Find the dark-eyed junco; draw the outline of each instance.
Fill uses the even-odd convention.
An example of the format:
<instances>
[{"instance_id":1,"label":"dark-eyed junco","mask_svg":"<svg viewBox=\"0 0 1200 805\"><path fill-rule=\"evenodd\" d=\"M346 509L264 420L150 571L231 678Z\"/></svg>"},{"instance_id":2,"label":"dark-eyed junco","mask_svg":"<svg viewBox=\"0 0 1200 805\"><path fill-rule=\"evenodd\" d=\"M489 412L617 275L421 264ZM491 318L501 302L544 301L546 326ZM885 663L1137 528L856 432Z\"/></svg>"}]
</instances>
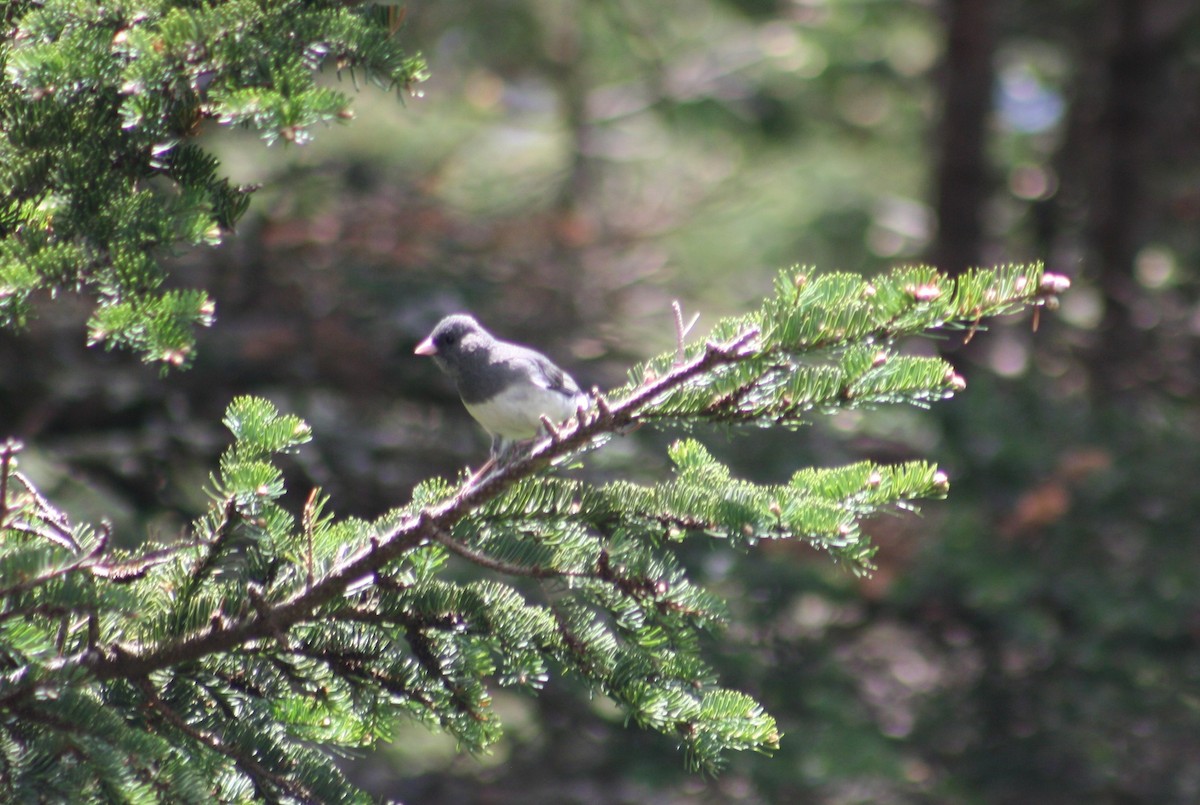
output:
<instances>
[{"instance_id":1,"label":"dark-eyed junco","mask_svg":"<svg viewBox=\"0 0 1200 805\"><path fill-rule=\"evenodd\" d=\"M572 378L542 354L526 347L496 339L470 315L456 314L442 319L427 338L416 347L415 354L433 357L438 366L452 377L467 411L493 436L492 457L506 453L515 442L532 439L542 430L542 415L554 423L561 423L575 414L578 408L587 407L588 399Z\"/></svg>"}]
</instances>

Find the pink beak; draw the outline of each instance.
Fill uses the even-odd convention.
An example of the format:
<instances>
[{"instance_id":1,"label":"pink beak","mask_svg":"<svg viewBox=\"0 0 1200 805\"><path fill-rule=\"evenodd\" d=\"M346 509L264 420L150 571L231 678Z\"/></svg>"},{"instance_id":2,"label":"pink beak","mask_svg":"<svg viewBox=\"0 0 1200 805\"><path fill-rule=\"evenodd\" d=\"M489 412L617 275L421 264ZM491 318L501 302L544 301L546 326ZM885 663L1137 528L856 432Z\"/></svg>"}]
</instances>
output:
<instances>
[{"instance_id":1,"label":"pink beak","mask_svg":"<svg viewBox=\"0 0 1200 805\"><path fill-rule=\"evenodd\" d=\"M414 354L425 356L431 356L436 354L437 350L434 344L431 336L420 343L414 350Z\"/></svg>"}]
</instances>

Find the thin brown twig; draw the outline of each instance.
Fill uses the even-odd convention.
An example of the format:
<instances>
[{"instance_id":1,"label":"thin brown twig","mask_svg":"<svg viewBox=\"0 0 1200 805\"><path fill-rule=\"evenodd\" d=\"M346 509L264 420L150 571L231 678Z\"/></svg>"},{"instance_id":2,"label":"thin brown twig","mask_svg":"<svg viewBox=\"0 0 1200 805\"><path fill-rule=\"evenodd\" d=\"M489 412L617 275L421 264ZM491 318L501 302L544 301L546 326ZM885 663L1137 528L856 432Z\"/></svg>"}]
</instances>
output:
<instances>
[{"instance_id":1,"label":"thin brown twig","mask_svg":"<svg viewBox=\"0 0 1200 805\"><path fill-rule=\"evenodd\" d=\"M152 568L171 560L181 550L195 547L201 543L197 541L189 540L165 547L143 552L126 560L107 562L98 562L85 566L93 575L118 582L133 581L141 577Z\"/></svg>"},{"instance_id":2,"label":"thin brown twig","mask_svg":"<svg viewBox=\"0 0 1200 805\"><path fill-rule=\"evenodd\" d=\"M590 576L589 574L572 571L554 570L536 566L525 566L496 559L469 547L454 538L448 533L439 529L434 536L435 540L453 553L484 568L509 575L537 578L574 578Z\"/></svg>"},{"instance_id":3,"label":"thin brown twig","mask_svg":"<svg viewBox=\"0 0 1200 805\"><path fill-rule=\"evenodd\" d=\"M26 532L41 537L73 552L79 551L80 547L71 532L69 519L61 512L56 509L37 491L35 486L20 472L11 468L11 452L7 469L3 476L5 480L4 496L4 521L12 510L8 508L8 488L7 479L11 477L23 485L26 493L33 499L36 522L46 528L39 528L30 523L3 523L6 527Z\"/></svg>"},{"instance_id":4,"label":"thin brown twig","mask_svg":"<svg viewBox=\"0 0 1200 805\"><path fill-rule=\"evenodd\" d=\"M542 414L539 419L547 434L552 440L556 440L559 436L559 430L555 423L546 415Z\"/></svg>"},{"instance_id":5,"label":"thin brown twig","mask_svg":"<svg viewBox=\"0 0 1200 805\"><path fill-rule=\"evenodd\" d=\"M0 589L0 598L6 597L39 587L55 579L73 572L89 568L104 550L107 544L107 537L103 536L87 555L69 564L53 569L34 577L16 583Z\"/></svg>"}]
</instances>

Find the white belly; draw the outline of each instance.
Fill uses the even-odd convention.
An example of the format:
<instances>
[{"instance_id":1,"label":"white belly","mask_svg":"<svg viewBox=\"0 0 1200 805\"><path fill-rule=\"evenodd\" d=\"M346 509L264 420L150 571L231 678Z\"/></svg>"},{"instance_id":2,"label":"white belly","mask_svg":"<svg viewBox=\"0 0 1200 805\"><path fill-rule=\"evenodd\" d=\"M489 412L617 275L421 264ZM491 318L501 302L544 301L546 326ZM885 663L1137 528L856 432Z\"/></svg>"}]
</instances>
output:
<instances>
[{"instance_id":1,"label":"white belly","mask_svg":"<svg viewBox=\"0 0 1200 805\"><path fill-rule=\"evenodd\" d=\"M467 410L489 432L509 440L526 440L536 436L541 423L539 418L543 415L556 424L564 421L575 414L575 402L557 392L531 385L517 385L485 403L465 403Z\"/></svg>"}]
</instances>

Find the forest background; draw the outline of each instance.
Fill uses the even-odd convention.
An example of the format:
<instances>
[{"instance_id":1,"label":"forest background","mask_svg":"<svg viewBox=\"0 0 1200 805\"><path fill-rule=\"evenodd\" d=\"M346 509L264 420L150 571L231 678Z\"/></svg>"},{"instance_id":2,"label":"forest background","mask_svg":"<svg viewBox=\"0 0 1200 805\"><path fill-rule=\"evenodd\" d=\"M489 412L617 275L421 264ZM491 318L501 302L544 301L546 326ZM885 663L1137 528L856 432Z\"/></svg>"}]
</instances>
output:
<instances>
[{"instance_id":1,"label":"forest background","mask_svg":"<svg viewBox=\"0 0 1200 805\"><path fill-rule=\"evenodd\" d=\"M410 350L442 313L469 308L495 331L546 350L586 385L617 385L629 364L673 345L672 299L706 322L756 306L782 265L869 272L925 260L953 274L975 265L1040 260L1074 282L1056 315L996 323L982 338L919 344L948 354L968 383L967 392L933 409L853 413L798 432L705 437L711 450L750 479L776 481L795 465L928 457L949 472L954 491L922 515L870 522L879 570L860 580L796 545L691 557L703 580L730 600L734 625L710 646L725 684L753 693L778 720L785 737L775 757L741 756L716 780L689 775L672 747L557 682L535 699L496 694L509 733L489 757L471 758L414 724L393 745L346 762L356 781L381 794L412 802L1193 802L1200 797L1200 543L1198 539L1197 280L1200 227L1200 12L1188 0L1004 0L681 0L663 3L495 1L410 5L400 37L428 57L432 78L404 102L364 87L353 125L320 131L312 144L266 148L251 134L214 127L201 139L237 181L263 183L237 233L220 248L179 255L175 281L211 292L218 323L201 334L194 367L162 377L129 354L85 347L86 306L69 296L41 309L28 334L0 334L0 422L28 445L22 464L48 496L81 519L110 518L123 538L180 532L208 503L200 491L227 438L218 421L234 395L257 393L304 417L320 437L287 464L291 488L323 487L337 511L371 518L402 502L417 480L478 462L487 448L444 377ZM608 446L603 471L662 476L665 436L639 433Z\"/></svg>"}]
</instances>

